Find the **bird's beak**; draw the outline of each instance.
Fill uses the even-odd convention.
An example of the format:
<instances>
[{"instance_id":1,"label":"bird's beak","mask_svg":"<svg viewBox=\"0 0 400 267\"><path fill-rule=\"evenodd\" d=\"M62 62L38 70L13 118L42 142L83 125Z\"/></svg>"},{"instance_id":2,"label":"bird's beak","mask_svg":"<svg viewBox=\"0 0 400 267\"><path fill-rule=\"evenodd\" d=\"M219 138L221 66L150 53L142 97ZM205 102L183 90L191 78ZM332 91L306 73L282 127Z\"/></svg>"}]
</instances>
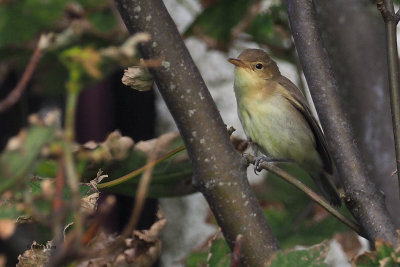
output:
<instances>
[{"instance_id":1,"label":"bird's beak","mask_svg":"<svg viewBox=\"0 0 400 267\"><path fill-rule=\"evenodd\" d=\"M243 61L239 59L229 58L228 61L238 67L247 68L249 67L243 62Z\"/></svg>"}]
</instances>

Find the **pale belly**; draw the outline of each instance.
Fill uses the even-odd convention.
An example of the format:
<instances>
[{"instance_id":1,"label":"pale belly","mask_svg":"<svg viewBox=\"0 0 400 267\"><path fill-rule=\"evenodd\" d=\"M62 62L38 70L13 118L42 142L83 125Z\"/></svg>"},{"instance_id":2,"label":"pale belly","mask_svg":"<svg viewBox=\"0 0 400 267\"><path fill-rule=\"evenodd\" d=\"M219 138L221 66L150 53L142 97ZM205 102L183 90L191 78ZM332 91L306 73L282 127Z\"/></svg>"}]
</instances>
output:
<instances>
[{"instance_id":1,"label":"pale belly","mask_svg":"<svg viewBox=\"0 0 400 267\"><path fill-rule=\"evenodd\" d=\"M291 160L307 168L311 164L322 165L319 155L316 149L314 136L308 124L299 111L295 108L283 97L278 95L269 98L265 101L256 100L244 103L238 103L240 119L246 134L253 142L257 144L263 154L276 159L284 159Z\"/></svg>"}]
</instances>

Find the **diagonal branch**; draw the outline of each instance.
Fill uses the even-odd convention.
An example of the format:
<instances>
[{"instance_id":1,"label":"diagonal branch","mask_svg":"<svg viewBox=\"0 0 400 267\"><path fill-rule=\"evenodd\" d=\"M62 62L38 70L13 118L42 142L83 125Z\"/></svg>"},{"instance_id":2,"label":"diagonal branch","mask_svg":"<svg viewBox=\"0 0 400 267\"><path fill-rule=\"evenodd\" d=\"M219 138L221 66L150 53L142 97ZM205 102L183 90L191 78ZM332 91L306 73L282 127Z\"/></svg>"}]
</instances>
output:
<instances>
[{"instance_id":1,"label":"diagonal branch","mask_svg":"<svg viewBox=\"0 0 400 267\"><path fill-rule=\"evenodd\" d=\"M314 201L324 209L344 224L357 233L361 236L366 237L359 225L352 220L346 217L333 207L324 199L304 184L299 180L294 177L282 169L269 162L262 162L260 165L262 168L276 175L297 188L298 189L303 192ZM252 155L246 154L244 157L247 162L253 164L256 158Z\"/></svg>"},{"instance_id":2,"label":"diagonal branch","mask_svg":"<svg viewBox=\"0 0 400 267\"><path fill-rule=\"evenodd\" d=\"M0 113L4 112L18 102L24 91L34 72L40 60L44 50L48 45L50 41L49 39L49 35L41 35L41 36L37 45L23 74L21 78L13 90L8 94L6 98L0 101Z\"/></svg>"},{"instance_id":3,"label":"diagonal branch","mask_svg":"<svg viewBox=\"0 0 400 267\"><path fill-rule=\"evenodd\" d=\"M245 169L240 157L232 145L221 117L199 72L188 52L174 23L161 0L116 0L117 7L129 31L133 34L139 32L147 32L151 34L153 40L141 46L142 55L147 59L156 58L162 58L161 67L155 68L151 70L160 91L177 125L184 140L194 171L194 183L205 196L220 226L229 245L233 249L238 235L242 235L241 248L242 263L246 266L262 266L278 248L278 244L270 229L246 177Z\"/></svg>"},{"instance_id":4,"label":"diagonal branch","mask_svg":"<svg viewBox=\"0 0 400 267\"><path fill-rule=\"evenodd\" d=\"M373 240L381 238L394 243L398 243L396 229L387 211L382 193L371 183L350 129L350 125L344 113L339 99L338 90L328 58L324 49L316 21L314 8L312 0L286 0L287 8L292 32L296 46L310 90L329 144L334 157L335 163L343 183L346 194L346 205L362 226L369 239Z\"/></svg>"}]
</instances>

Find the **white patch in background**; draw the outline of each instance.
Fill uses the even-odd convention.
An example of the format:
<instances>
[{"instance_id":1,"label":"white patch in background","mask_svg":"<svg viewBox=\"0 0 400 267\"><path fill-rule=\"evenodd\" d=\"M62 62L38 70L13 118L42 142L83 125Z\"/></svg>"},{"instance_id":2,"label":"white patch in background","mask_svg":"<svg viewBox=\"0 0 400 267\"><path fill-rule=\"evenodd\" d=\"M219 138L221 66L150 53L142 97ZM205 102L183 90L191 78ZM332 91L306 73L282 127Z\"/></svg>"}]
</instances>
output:
<instances>
[{"instance_id":1,"label":"white patch in background","mask_svg":"<svg viewBox=\"0 0 400 267\"><path fill-rule=\"evenodd\" d=\"M342 247L339 242L334 239L332 240L331 240L329 249L328 254L324 262L330 267L349 267L352 265L348 262L347 257L342 248Z\"/></svg>"},{"instance_id":2,"label":"white patch in background","mask_svg":"<svg viewBox=\"0 0 400 267\"><path fill-rule=\"evenodd\" d=\"M165 217L168 220L165 228L162 232L162 254L160 260L160 266L177 266L175 267L185 266L185 258L189 255L192 250L205 244L209 238L216 233L217 227L211 224L207 224L205 221L209 213L208 206L203 196L199 193L185 197L160 199L160 204Z\"/></svg>"},{"instance_id":3,"label":"white patch in background","mask_svg":"<svg viewBox=\"0 0 400 267\"><path fill-rule=\"evenodd\" d=\"M200 1L190 0L165 0L164 3L169 13L177 26L178 30L182 33L192 22L195 18L195 16L201 12L201 8Z\"/></svg>"}]
</instances>

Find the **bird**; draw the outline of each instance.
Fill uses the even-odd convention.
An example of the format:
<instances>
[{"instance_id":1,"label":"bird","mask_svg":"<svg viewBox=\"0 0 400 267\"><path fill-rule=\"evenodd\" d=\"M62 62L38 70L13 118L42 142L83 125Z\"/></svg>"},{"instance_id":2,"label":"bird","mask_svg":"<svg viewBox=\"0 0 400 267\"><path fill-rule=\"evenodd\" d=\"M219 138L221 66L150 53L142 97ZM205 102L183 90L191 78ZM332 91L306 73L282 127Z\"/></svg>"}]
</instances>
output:
<instances>
[{"instance_id":1,"label":"bird","mask_svg":"<svg viewBox=\"0 0 400 267\"><path fill-rule=\"evenodd\" d=\"M331 178L334 171L334 165L323 133L317 121L311 111L302 92L287 78L282 76L276 63L263 49L246 49L236 58L228 58L229 62L235 65L234 76L234 90L237 102L238 115L246 135L251 143L265 155L261 157L257 157L254 163L256 173L261 170L259 166L263 161L276 162L292 162L296 164L309 174L322 195L332 205L337 207L341 206L341 200L336 187Z\"/></svg>"}]
</instances>

